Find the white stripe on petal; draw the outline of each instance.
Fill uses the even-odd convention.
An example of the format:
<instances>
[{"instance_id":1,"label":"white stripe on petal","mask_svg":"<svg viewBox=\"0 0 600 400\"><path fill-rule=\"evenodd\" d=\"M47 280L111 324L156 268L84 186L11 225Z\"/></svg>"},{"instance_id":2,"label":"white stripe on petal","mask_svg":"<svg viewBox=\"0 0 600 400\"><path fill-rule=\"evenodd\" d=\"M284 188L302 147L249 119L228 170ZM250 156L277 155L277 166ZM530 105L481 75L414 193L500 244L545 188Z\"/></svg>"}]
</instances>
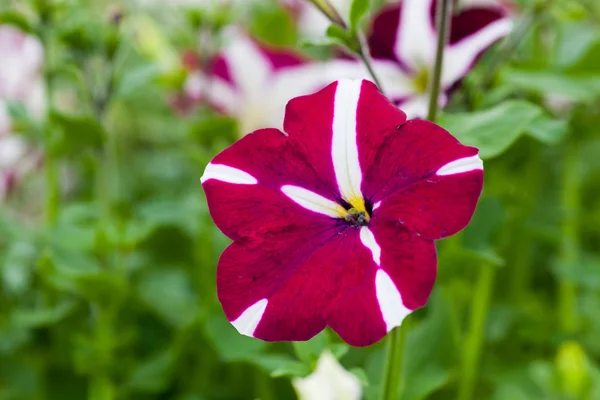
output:
<instances>
[{"instance_id":1,"label":"white stripe on petal","mask_svg":"<svg viewBox=\"0 0 600 400\"><path fill-rule=\"evenodd\" d=\"M438 170L436 174L440 176L458 174L470 171L477 170L483 170L483 162L478 155L474 155L476 156L467 157L456 160L449 163L443 166Z\"/></svg>"},{"instance_id":2,"label":"white stripe on petal","mask_svg":"<svg viewBox=\"0 0 600 400\"><path fill-rule=\"evenodd\" d=\"M248 36L237 29L233 28L225 32L225 36L229 36L230 42L224 50L224 54L231 77L234 83L241 91L245 97L255 100L261 99L268 84L269 79L273 71L269 60L264 53Z\"/></svg>"},{"instance_id":3,"label":"white stripe on petal","mask_svg":"<svg viewBox=\"0 0 600 400\"><path fill-rule=\"evenodd\" d=\"M403 305L401 296L396 286L386 272L381 269L377 271L375 282L376 290L376 294L382 315L388 332L401 324L404 318L412 312Z\"/></svg>"},{"instance_id":4,"label":"white stripe on petal","mask_svg":"<svg viewBox=\"0 0 600 400\"><path fill-rule=\"evenodd\" d=\"M426 66L432 65L435 56L436 40L436 34L432 25L430 10L432 4L432 0L403 0L401 4L401 14L396 36L394 52L396 56L416 72Z\"/></svg>"},{"instance_id":5,"label":"white stripe on petal","mask_svg":"<svg viewBox=\"0 0 600 400\"><path fill-rule=\"evenodd\" d=\"M381 206L381 201L378 202L373 205L373 211L375 210Z\"/></svg>"},{"instance_id":6,"label":"white stripe on petal","mask_svg":"<svg viewBox=\"0 0 600 400\"><path fill-rule=\"evenodd\" d=\"M264 313L268 303L268 299L262 299L257 302L248 308L235 320L231 322L234 327L238 330L238 332L244 335L252 337Z\"/></svg>"},{"instance_id":7,"label":"white stripe on petal","mask_svg":"<svg viewBox=\"0 0 600 400\"><path fill-rule=\"evenodd\" d=\"M355 198L362 198L361 191L362 174L359 162L357 140L357 111L362 85L362 80L340 80L337 85L334 102L334 110L332 130L333 131L332 144L332 159L337 182L342 197L348 201Z\"/></svg>"},{"instance_id":8,"label":"white stripe on petal","mask_svg":"<svg viewBox=\"0 0 600 400\"><path fill-rule=\"evenodd\" d=\"M338 218L346 213L345 209L340 205L320 195L301 187L290 185L283 185L281 190L285 195L298 204L303 207L314 212L326 215L331 217Z\"/></svg>"},{"instance_id":9,"label":"white stripe on petal","mask_svg":"<svg viewBox=\"0 0 600 400\"><path fill-rule=\"evenodd\" d=\"M253 176L239 169L231 167L226 165L209 163L207 166L201 179L201 183L203 183L210 179L213 179L234 184L257 184L258 182Z\"/></svg>"},{"instance_id":10,"label":"white stripe on petal","mask_svg":"<svg viewBox=\"0 0 600 400\"><path fill-rule=\"evenodd\" d=\"M496 41L507 35L511 31L513 22L509 19L501 19L490 24L484 28L469 36L454 45L447 47L444 54L444 58L442 74L442 87L445 88L453 84L466 75L475 61L476 57Z\"/></svg>"},{"instance_id":11,"label":"white stripe on petal","mask_svg":"<svg viewBox=\"0 0 600 400\"><path fill-rule=\"evenodd\" d=\"M362 227L360 233L360 237L362 244L366 247L371 251L374 262L379 266L381 261L380 262L381 254L381 249L376 240L372 232L366 227Z\"/></svg>"}]
</instances>

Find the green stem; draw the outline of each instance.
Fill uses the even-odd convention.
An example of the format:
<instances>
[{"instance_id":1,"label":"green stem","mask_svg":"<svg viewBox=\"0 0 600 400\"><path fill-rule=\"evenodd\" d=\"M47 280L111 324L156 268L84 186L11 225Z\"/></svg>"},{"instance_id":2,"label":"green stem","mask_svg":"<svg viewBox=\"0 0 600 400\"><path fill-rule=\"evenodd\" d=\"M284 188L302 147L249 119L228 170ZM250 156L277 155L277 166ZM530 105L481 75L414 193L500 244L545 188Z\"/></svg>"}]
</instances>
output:
<instances>
[{"instance_id":1,"label":"green stem","mask_svg":"<svg viewBox=\"0 0 600 400\"><path fill-rule=\"evenodd\" d=\"M572 268L579 260L579 249L578 218L580 198L580 181L578 151L578 145L575 143L569 143L567 147L564 160L562 179L562 197L563 217L561 231L560 260L562 268ZM560 324L563 331L568 334L572 334L576 331L578 324L578 319L576 311L576 301L577 289L574 283L567 280L562 280L559 284L559 312Z\"/></svg>"},{"instance_id":2,"label":"green stem","mask_svg":"<svg viewBox=\"0 0 600 400\"><path fill-rule=\"evenodd\" d=\"M390 332L387 347L387 359L381 398L384 400L397 400L401 391L403 354L404 344L407 328L408 330L407 321L406 319L403 324Z\"/></svg>"},{"instance_id":3,"label":"green stem","mask_svg":"<svg viewBox=\"0 0 600 400\"><path fill-rule=\"evenodd\" d=\"M438 109L438 101L441 84L441 80L444 52L445 47L449 38L450 22L452 15L452 0L438 0L437 3L436 24L437 35L437 44L434 68L429 85L429 91L430 95L429 100L429 106L427 119L432 122L436 120Z\"/></svg>"},{"instance_id":4,"label":"green stem","mask_svg":"<svg viewBox=\"0 0 600 400\"><path fill-rule=\"evenodd\" d=\"M49 129L48 124L46 121L45 133L46 151L44 157L44 165L45 187L46 187L44 213L47 226L51 227L55 224L58 218L58 213L60 205L60 184L56 157L52 156L52 151L50 150L51 136L50 127Z\"/></svg>"},{"instance_id":5,"label":"green stem","mask_svg":"<svg viewBox=\"0 0 600 400\"><path fill-rule=\"evenodd\" d=\"M407 329L406 319L403 325L396 328L389 334L386 367L384 373L384 379L382 393L382 400L397 400L401 394L403 389L403 379L402 375L403 355L404 342ZM428 116L428 120L435 121L438 105L438 100L441 84L441 75L444 49L449 37L450 19L452 15L452 0L438 0L436 18L436 28L438 33L437 40L437 46L434 70L429 86L430 92L430 99Z\"/></svg>"},{"instance_id":6,"label":"green stem","mask_svg":"<svg viewBox=\"0 0 600 400\"><path fill-rule=\"evenodd\" d=\"M368 71L374 82L382 93L384 93L382 87L381 82L378 78L373 68L370 56L368 53L368 48L362 35L358 35L358 40L360 44L360 50L358 54Z\"/></svg>"},{"instance_id":7,"label":"green stem","mask_svg":"<svg viewBox=\"0 0 600 400\"><path fill-rule=\"evenodd\" d=\"M49 111L52 107L52 78L49 65L50 43L47 33L51 22L51 11L49 6L44 1L39 5L40 17L40 33L39 38L42 43L46 57L44 61L44 81L46 86L47 110L43 123L43 132L45 152L44 157L45 195L44 213L46 225L50 227L54 225L58 218L58 213L60 205L60 183L58 169L58 161L54 155L52 149L52 128L49 121Z\"/></svg>"},{"instance_id":8,"label":"green stem","mask_svg":"<svg viewBox=\"0 0 600 400\"><path fill-rule=\"evenodd\" d=\"M327 0L307 0L311 3L321 11L331 22L340 26L345 29L347 27L344 21L339 14L335 7Z\"/></svg>"},{"instance_id":9,"label":"green stem","mask_svg":"<svg viewBox=\"0 0 600 400\"><path fill-rule=\"evenodd\" d=\"M480 359L484 338L486 319L489 307L492 292L492 288L495 272L495 268L493 265L485 264L480 267L479 275L472 300L470 320L467 335L466 344L463 350L462 368L459 386L458 400L472 400L477 379Z\"/></svg>"}]
</instances>

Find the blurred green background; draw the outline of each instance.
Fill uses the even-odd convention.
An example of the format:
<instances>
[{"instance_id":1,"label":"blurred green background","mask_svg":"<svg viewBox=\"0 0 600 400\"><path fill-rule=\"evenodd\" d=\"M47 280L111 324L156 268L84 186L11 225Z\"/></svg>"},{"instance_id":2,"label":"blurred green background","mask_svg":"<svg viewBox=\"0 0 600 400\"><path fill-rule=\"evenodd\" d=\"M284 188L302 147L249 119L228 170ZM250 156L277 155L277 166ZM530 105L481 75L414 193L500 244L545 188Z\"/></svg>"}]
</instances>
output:
<instances>
[{"instance_id":1,"label":"blurred green background","mask_svg":"<svg viewBox=\"0 0 600 400\"><path fill-rule=\"evenodd\" d=\"M385 361L385 340L369 348L350 348L328 330L307 343L267 343L240 336L224 317L215 293L215 269L218 258L228 241L211 222L199 180L205 165L214 155L239 137L237 121L201 105L183 114L171 106L185 83L187 72L180 59L186 49L208 58L218 50L222 28L236 21L262 41L322 56L328 52L308 45L289 11L274 1L214 2L192 7L173 2L85 0L1 0L0 24L10 24L40 37L45 47L44 79L49 100L47 117L40 123L15 102L9 105L14 131L42 154L42 165L17 184L0 206L0 399L178 399L295 399L290 378L309 375L321 353L328 347L362 382L364 399L378 399ZM479 147L487 167L484 193L471 225L461 234L438 243L439 277L429 304L406 320L408 331L404 352L402 400L456 399L461 390L473 390L473 399L515 400L538 399L600 399L600 4L594 0L519 1L515 5L515 32L488 51L461 85L439 121L465 143Z\"/></svg>"}]
</instances>

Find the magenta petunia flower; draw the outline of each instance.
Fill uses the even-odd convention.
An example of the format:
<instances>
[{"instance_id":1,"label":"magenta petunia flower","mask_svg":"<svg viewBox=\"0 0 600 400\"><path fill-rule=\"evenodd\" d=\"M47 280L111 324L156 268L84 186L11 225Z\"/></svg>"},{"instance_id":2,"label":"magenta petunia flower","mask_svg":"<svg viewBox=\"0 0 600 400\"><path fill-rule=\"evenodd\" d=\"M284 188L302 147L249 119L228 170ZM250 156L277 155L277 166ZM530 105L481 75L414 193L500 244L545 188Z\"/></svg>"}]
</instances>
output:
<instances>
[{"instance_id":1,"label":"magenta petunia flower","mask_svg":"<svg viewBox=\"0 0 600 400\"><path fill-rule=\"evenodd\" d=\"M407 121L405 114L389 102L370 81L340 79L314 94L291 99L286 108L283 133L276 129L262 129L246 136L216 156L207 166L201 181L206 194L210 212L216 224L233 242L221 256L217 270L217 292L226 316L240 333L269 341L298 341L310 339L328 325L350 344L362 347L379 341L408 314L426 303L436 276L436 255L434 240L454 234L465 227L473 214L483 184L483 165L476 148L465 146L438 125L422 120Z\"/></svg>"},{"instance_id":2,"label":"magenta petunia flower","mask_svg":"<svg viewBox=\"0 0 600 400\"><path fill-rule=\"evenodd\" d=\"M319 89L324 86L313 81L303 69L297 68L305 64L305 59L293 52L277 48L271 48L258 43L239 29L231 28L225 34L226 45L206 70L198 70L190 74L185 86L185 91L188 97L196 101L205 101L224 113L237 118L242 132L249 132L266 125L271 126L281 123L283 112L285 105L291 98L310 91Z\"/></svg>"},{"instance_id":3,"label":"magenta petunia flower","mask_svg":"<svg viewBox=\"0 0 600 400\"><path fill-rule=\"evenodd\" d=\"M435 0L403 0L399 3L385 7L374 19L369 40L370 49L375 61L376 72L381 63L385 64L391 62L396 64L397 71L395 75L383 76L382 81L384 91L410 118L425 117L429 100L427 89L428 81L434 66L437 41L437 33L435 29ZM449 90L468 73L477 59L489 46L509 33L513 24L506 7L483 0L469 0L452 18L449 44L444 48L444 58L441 81L442 94L440 98L440 106L445 105ZM390 85L394 87L391 93L386 87Z\"/></svg>"}]
</instances>

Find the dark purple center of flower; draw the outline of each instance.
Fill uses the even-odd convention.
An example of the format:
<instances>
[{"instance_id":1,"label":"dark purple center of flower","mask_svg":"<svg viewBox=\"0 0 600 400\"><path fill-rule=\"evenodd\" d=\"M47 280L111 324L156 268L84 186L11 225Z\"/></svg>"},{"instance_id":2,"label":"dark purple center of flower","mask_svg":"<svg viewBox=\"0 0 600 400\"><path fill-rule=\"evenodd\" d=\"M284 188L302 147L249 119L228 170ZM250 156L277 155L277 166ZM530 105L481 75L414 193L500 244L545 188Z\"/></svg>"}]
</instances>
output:
<instances>
[{"instance_id":1,"label":"dark purple center of flower","mask_svg":"<svg viewBox=\"0 0 600 400\"><path fill-rule=\"evenodd\" d=\"M373 209L372 204L368 201L365 202L366 211L359 210L355 208L349 203L343 199L340 199L339 202L347 211L348 213L343 219L348 225L356 227L361 227L369 225L372 214Z\"/></svg>"},{"instance_id":2,"label":"dark purple center of flower","mask_svg":"<svg viewBox=\"0 0 600 400\"><path fill-rule=\"evenodd\" d=\"M367 226L369 223L368 217L364 211L358 211L352 208L353 209L348 210L348 214L346 215L344 219L349 225L358 227Z\"/></svg>"}]
</instances>

